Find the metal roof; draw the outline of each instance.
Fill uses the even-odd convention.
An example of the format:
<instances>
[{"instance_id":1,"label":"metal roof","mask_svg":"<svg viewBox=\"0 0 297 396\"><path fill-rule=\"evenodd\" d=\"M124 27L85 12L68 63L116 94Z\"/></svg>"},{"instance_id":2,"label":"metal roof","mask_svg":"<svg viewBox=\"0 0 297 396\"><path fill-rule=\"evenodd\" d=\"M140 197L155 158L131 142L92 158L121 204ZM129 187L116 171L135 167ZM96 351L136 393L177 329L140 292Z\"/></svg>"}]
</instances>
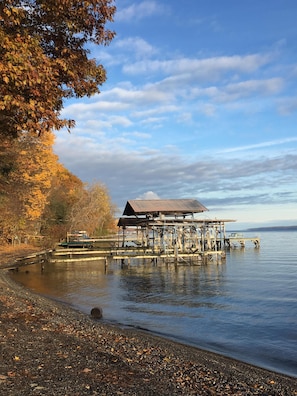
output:
<instances>
[{"instance_id":1,"label":"metal roof","mask_svg":"<svg viewBox=\"0 0 297 396\"><path fill-rule=\"evenodd\" d=\"M209 210L195 199L168 199L164 200L160 199L155 200L129 200L126 204L123 214L127 216L150 215L157 218L160 214L169 215L184 215L203 212Z\"/></svg>"}]
</instances>

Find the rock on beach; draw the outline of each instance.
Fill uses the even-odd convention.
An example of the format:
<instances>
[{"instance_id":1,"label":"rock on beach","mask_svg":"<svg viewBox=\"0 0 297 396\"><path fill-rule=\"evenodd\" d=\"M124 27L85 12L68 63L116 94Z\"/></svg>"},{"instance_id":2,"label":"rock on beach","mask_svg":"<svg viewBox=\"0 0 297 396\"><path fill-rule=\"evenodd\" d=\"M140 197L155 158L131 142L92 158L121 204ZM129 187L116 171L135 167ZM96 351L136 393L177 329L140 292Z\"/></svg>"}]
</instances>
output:
<instances>
[{"instance_id":1,"label":"rock on beach","mask_svg":"<svg viewBox=\"0 0 297 396\"><path fill-rule=\"evenodd\" d=\"M103 315L102 308L98 307L93 307L95 308L92 308L90 313L92 318L97 319L101 319Z\"/></svg>"}]
</instances>

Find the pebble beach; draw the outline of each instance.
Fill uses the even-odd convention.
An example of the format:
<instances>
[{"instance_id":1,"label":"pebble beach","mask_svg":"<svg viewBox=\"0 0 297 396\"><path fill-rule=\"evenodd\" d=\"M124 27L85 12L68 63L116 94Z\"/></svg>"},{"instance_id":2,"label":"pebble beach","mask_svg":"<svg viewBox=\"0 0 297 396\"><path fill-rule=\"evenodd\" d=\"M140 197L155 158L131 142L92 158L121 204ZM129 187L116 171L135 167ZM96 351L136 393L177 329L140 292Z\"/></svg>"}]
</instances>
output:
<instances>
[{"instance_id":1,"label":"pebble beach","mask_svg":"<svg viewBox=\"0 0 297 396\"><path fill-rule=\"evenodd\" d=\"M157 337L145 332L112 326L104 323L104 319L97 319L79 312L65 305L36 294L13 282L9 276L9 270L4 268L11 258L0 253L0 313L0 336L1 350L0 373L0 394L23 396L34 395L69 396L92 395L159 395L285 395L290 396L297 395L297 379L272 372L212 353Z\"/></svg>"}]
</instances>

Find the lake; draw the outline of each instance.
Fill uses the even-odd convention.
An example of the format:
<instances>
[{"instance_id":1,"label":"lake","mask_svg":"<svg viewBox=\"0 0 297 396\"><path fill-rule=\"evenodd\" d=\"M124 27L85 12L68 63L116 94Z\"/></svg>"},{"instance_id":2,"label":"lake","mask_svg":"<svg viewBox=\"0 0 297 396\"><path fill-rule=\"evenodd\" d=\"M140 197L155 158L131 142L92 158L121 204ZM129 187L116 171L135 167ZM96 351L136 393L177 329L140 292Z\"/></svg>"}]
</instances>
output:
<instances>
[{"instance_id":1,"label":"lake","mask_svg":"<svg viewBox=\"0 0 297 396\"><path fill-rule=\"evenodd\" d=\"M261 245L258 249L252 244L247 243L245 248L237 248L226 251L226 260L222 263L211 262L204 264L192 266L185 264L166 264L160 261L156 264L146 261L131 262L130 266L122 266L117 262L112 262L106 270L103 261L46 264L42 273L39 265L32 265L12 274L14 279L34 291L71 305L89 315L91 308L98 306L102 307L104 320L111 323L140 328L177 341L218 353L274 371L297 377L297 232L262 232L258 234L261 239ZM256 234L245 233L246 238Z\"/></svg>"}]
</instances>

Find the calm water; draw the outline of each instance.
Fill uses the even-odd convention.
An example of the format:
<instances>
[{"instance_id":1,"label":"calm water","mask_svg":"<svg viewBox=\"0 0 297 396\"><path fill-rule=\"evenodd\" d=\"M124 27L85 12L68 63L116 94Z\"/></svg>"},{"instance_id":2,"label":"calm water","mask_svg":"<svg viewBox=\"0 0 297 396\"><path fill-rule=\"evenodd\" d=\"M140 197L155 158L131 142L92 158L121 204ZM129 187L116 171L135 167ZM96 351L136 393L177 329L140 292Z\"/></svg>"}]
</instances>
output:
<instances>
[{"instance_id":1,"label":"calm water","mask_svg":"<svg viewBox=\"0 0 297 396\"><path fill-rule=\"evenodd\" d=\"M236 248L227 253L226 263L221 264L211 263L199 266L180 265L176 268L171 264L132 263L131 268L121 268L119 263L112 263L105 272L103 261L47 264L42 274L39 266L28 267L13 275L17 281L40 293L68 303L88 314L93 306L102 306L105 321L143 328L163 336L205 349L216 352L275 371L297 377L297 232L261 232L261 249L256 249L249 243L244 249Z\"/></svg>"}]
</instances>

